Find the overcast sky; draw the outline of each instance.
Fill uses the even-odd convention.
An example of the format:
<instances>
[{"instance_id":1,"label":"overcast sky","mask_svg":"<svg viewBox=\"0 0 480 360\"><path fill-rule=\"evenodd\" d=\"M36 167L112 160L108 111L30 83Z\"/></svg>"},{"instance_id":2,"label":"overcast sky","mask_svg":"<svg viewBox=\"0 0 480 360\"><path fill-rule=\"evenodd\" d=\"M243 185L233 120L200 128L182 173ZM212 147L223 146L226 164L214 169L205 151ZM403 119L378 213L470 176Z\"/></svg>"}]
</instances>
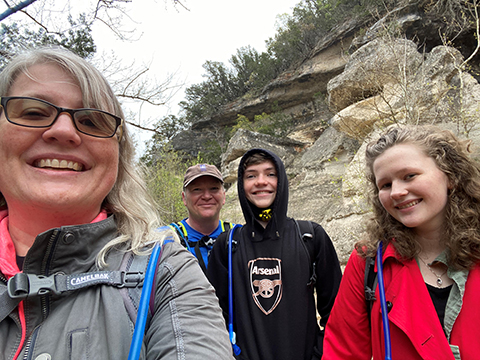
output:
<instances>
[{"instance_id":1,"label":"overcast sky","mask_svg":"<svg viewBox=\"0 0 480 360\"><path fill-rule=\"evenodd\" d=\"M133 20L137 22L137 27L143 34L140 40L128 43L116 41L113 36L102 27L95 28L93 35L99 52L112 49L127 60L134 60L138 63L151 63L151 70L160 81L168 75L175 73L178 80L186 84L173 100L169 107L142 110L143 117L152 112L159 117L171 114L177 115L178 111L177 103L183 99L185 87L202 82L204 71L202 65L208 60L226 63L238 48L250 45L260 52L265 51L265 40L274 36L276 29L276 19L279 14L292 14L292 9L300 0L245 0L241 1L221 0L182 0L189 11L179 7L177 11L170 3L163 0L133 1L129 14Z\"/></svg>"}]
</instances>

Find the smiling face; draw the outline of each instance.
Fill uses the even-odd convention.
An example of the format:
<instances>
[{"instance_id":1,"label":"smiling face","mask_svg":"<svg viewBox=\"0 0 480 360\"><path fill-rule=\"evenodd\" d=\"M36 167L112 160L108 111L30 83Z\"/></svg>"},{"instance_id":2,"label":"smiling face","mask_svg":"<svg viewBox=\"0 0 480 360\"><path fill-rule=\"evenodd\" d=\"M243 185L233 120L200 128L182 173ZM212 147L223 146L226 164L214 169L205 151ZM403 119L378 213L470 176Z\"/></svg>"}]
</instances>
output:
<instances>
[{"instance_id":1,"label":"smiling face","mask_svg":"<svg viewBox=\"0 0 480 360\"><path fill-rule=\"evenodd\" d=\"M273 203L275 199L277 190L277 181L278 183L277 172L274 163L268 159L267 161L260 163L247 166L244 172L243 179L245 195L252 204L261 209L269 208Z\"/></svg>"},{"instance_id":2,"label":"smiling face","mask_svg":"<svg viewBox=\"0 0 480 360\"><path fill-rule=\"evenodd\" d=\"M406 143L393 146L387 150L373 162L373 171L376 181L379 199L386 211L398 221L415 231L418 235L426 236L442 231L445 216L445 212L448 196L449 181L445 173L440 170L433 159L425 154L419 146Z\"/></svg>"},{"instance_id":3,"label":"smiling face","mask_svg":"<svg viewBox=\"0 0 480 360\"><path fill-rule=\"evenodd\" d=\"M96 138L77 132L69 114L62 113L50 128L28 128L8 123L3 111L0 118L0 190L7 203L10 213L30 209L49 212L56 212L60 218L67 213L71 216L78 215L78 223L90 221L99 213L102 202L115 184L118 169L119 147L116 138ZM61 107L74 109L83 107L82 93L75 80L54 63L33 65L28 69L29 75L20 73L9 90L8 96L24 96L42 99Z\"/></svg>"},{"instance_id":4,"label":"smiling face","mask_svg":"<svg viewBox=\"0 0 480 360\"><path fill-rule=\"evenodd\" d=\"M220 181L212 176L202 176L192 181L182 193L182 198L184 203L187 208L189 218L196 222L201 222L207 220L214 220L218 222L220 212L225 202L225 191Z\"/></svg>"}]
</instances>

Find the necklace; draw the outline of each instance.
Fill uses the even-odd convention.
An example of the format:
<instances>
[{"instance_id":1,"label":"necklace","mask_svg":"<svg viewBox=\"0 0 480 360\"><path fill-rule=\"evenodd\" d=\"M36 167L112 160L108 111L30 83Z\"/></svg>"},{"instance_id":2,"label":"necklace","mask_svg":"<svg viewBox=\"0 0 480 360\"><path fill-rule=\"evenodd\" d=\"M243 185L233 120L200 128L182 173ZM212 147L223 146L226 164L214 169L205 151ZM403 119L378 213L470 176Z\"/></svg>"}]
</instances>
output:
<instances>
[{"instance_id":1,"label":"necklace","mask_svg":"<svg viewBox=\"0 0 480 360\"><path fill-rule=\"evenodd\" d=\"M445 275L448 269L448 268L440 275L439 275L431 268L429 264L427 264L419 255L418 257L425 265L437 278L436 283L437 283L437 287L440 288L443 283L443 282L442 278L444 274Z\"/></svg>"}]
</instances>

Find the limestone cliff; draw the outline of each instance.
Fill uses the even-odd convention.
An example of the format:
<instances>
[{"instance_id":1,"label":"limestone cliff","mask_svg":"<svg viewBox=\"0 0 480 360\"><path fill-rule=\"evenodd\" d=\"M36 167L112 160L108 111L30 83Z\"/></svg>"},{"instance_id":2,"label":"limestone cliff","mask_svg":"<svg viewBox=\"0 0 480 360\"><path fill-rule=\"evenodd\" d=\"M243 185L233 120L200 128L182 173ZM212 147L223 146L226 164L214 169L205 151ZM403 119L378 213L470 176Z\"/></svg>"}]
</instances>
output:
<instances>
[{"instance_id":1,"label":"limestone cliff","mask_svg":"<svg viewBox=\"0 0 480 360\"><path fill-rule=\"evenodd\" d=\"M296 218L313 220L323 225L336 246L341 262L345 263L356 241L361 237L363 226L369 213L365 198L363 171L363 155L366 142L384 127L396 123L435 123L452 130L462 136L469 136L476 144L480 143L479 111L480 97L480 85L463 65L465 55L474 51L474 46L468 46L470 33L464 33L459 49L442 45L435 33L437 26L435 19L427 19L417 6L400 8L367 28L368 21L353 21L344 24L321 41L311 56L295 69L283 74L269 84L256 99L240 99L224 107L223 111L193 125L191 130L183 133L172 142L175 147L193 155L200 149L204 140L225 126L233 126L238 114L252 118L257 114L270 112L274 103L297 124L297 129L287 138L281 139L240 129L233 137L222 157L222 168L227 184L227 201L221 217L236 222L243 223L243 217L236 196L236 175L239 159L245 151L253 147L264 147L277 153L285 163L290 183L289 215ZM383 28L395 26L402 37L387 36Z\"/></svg>"}]
</instances>

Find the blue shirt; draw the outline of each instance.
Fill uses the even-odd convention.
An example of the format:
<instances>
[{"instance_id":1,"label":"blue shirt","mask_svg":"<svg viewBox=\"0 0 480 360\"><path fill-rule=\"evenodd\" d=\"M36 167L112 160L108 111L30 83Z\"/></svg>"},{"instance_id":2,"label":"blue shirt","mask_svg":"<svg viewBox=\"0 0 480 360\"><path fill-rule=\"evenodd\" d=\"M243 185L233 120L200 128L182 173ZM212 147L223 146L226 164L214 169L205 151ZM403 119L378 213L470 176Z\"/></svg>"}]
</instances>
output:
<instances>
[{"instance_id":1,"label":"blue shirt","mask_svg":"<svg viewBox=\"0 0 480 360\"><path fill-rule=\"evenodd\" d=\"M220 219L217 228L213 232L208 235L205 235L192 228L187 222L187 218L180 220L187 233L187 237L188 241L185 241L187 249L195 256L197 257L197 254L195 252L195 245L193 244L205 237L212 239L216 239L224 230L223 222ZM211 245L199 246L200 252L202 256L204 264L207 268L208 265L208 257L211 250L213 246L214 241L211 241ZM205 243L209 240L204 239ZM232 227L235 224L231 224Z\"/></svg>"}]
</instances>

